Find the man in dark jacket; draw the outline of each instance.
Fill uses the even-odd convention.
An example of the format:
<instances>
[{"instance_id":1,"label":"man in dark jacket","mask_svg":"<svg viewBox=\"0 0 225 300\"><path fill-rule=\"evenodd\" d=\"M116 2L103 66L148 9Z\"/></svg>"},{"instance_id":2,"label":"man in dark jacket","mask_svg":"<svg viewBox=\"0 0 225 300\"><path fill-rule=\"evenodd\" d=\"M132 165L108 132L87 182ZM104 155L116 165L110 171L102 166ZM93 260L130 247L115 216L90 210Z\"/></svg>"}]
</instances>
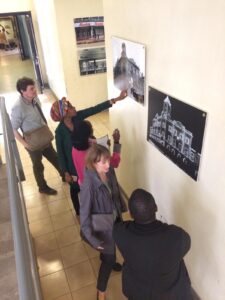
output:
<instances>
[{"instance_id":1,"label":"man in dark jacket","mask_svg":"<svg viewBox=\"0 0 225 300\"><path fill-rule=\"evenodd\" d=\"M137 189L132 194L129 200L129 210L134 221L129 221L115 224L113 235L116 243L124 259L122 279L123 293L130 300L192 300L191 289L191 284L183 258L190 248L190 236L182 229L174 225L169 225L156 220L156 214L157 208L153 196L143 189Z\"/></svg>"}]
</instances>

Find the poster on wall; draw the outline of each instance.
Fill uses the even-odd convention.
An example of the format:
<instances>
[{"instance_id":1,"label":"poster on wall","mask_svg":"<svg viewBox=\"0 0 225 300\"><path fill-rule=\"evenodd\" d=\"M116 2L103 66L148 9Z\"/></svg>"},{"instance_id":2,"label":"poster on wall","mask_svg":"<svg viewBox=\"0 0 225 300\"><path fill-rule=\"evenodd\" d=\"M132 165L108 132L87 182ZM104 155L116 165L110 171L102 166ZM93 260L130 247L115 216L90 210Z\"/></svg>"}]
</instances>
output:
<instances>
[{"instance_id":1,"label":"poster on wall","mask_svg":"<svg viewBox=\"0 0 225 300\"><path fill-rule=\"evenodd\" d=\"M94 17L74 18L74 24L76 37L76 41L77 45L95 43L100 43L105 41L104 24L104 17L102 16L98 16Z\"/></svg>"},{"instance_id":2,"label":"poster on wall","mask_svg":"<svg viewBox=\"0 0 225 300\"><path fill-rule=\"evenodd\" d=\"M130 97L139 103L144 104L145 80L145 47L144 45L115 37L112 37L113 66L114 85L121 90L127 90Z\"/></svg>"},{"instance_id":3,"label":"poster on wall","mask_svg":"<svg viewBox=\"0 0 225 300\"><path fill-rule=\"evenodd\" d=\"M197 181L201 156L204 133L207 114L201 110L176 99L153 88L149 87L149 102L148 121L147 140L152 143L166 156L176 164L180 168L195 180Z\"/></svg>"},{"instance_id":4,"label":"poster on wall","mask_svg":"<svg viewBox=\"0 0 225 300\"><path fill-rule=\"evenodd\" d=\"M103 47L101 48L92 48L82 49L78 50L79 63L80 71L80 75L86 75L100 73L106 72L106 59L105 48Z\"/></svg>"},{"instance_id":5,"label":"poster on wall","mask_svg":"<svg viewBox=\"0 0 225 300\"><path fill-rule=\"evenodd\" d=\"M79 64L80 72L80 76L107 72L106 71L106 60L105 47L104 18L103 16L95 16L97 17L92 17L74 18L74 24L75 32Z\"/></svg>"}]
</instances>

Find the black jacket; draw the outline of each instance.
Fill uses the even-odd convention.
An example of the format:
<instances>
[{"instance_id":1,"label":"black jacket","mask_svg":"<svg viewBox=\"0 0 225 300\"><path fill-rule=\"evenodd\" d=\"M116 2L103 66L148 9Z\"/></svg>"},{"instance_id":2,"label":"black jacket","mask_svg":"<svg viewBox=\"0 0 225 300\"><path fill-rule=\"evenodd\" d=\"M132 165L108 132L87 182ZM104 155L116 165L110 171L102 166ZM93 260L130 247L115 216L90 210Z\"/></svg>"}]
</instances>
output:
<instances>
[{"instance_id":1,"label":"black jacket","mask_svg":"<svg viewBox=\"0 0 225 300\"><path fill-rule=\"evenodd\" d=\"M138 224L133 221L129 221L115 224L113 234L114 239L124 259L123 273L122 276L123 292L128 298L136 300L188 300L192 299L191 292L191 287L189 277L184 263L183 258L190 248L190 237L184 230L174 225L165 224L159 221L155 221L150 224L142 225Z\"/></svg>"},{"instance_id":2,"label":"black jacket","mask_svg":"<svg viewBox=\"0 0 225 300\"><path fill-rule=\"evenodd\" d=\"M118 218L122 220L122 212L127 211L126 205L124 201L121 196L120 191L114 170L111 166L107 174L108 182L111 190L111 194L107 187L103 183L99 177L96 171L86 170L85 172L84 181L81 186L80 199L80 212L81 234L84 239L93 247L95 248L101 245L105 249L101 252L112 254L115 250L115 245L114 241L112 237L113 223L113 208L116 208L118 214ZM94 216L99 218L95 218L95 223L100 230L96 231L93 225L93 220ZM110 227L106 224L109 219L111 219L111 223Z\"/></svg>"}]
</instances>

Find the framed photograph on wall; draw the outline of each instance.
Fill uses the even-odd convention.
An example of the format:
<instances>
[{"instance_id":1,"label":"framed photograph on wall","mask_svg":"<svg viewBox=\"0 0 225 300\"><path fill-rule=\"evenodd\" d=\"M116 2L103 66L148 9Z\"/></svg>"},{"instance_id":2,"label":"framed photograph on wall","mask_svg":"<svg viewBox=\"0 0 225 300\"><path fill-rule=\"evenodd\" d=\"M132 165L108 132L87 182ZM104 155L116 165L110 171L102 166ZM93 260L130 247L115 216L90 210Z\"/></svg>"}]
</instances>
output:
<instances>
[{"instance_id":1,"label":"framed photograph on wall","mask_svg":"<svg viewBox=\"0 0 225 300\"><path fill-rule=\"evenodd\" d=\"M91 17L75 18L74 21L74 25L76 37L76 41L77 45L87 44L94 43L104 43L105 39L104 26L104 17L102 16L97 16L95 17Z\"/></svg>"},{"instance_id":2,"label":"framed photograph on wall","mask_svg":"<svg viewBox=\"0 0 225 300\"><path fill-rule=\"evenodd\" d=\"M144 45L115 37L112 37L112 42L113 64L113 69L114 85L121 90L127 89L128 93L128 97L129 96L139 103L144 104L145 84L145 47Z\"/></svg>"},{"instance_id":3,"label":"framed photograph on wall","mask_svg":"<svg viewBox=\"0 0 225 300\"><path fill-rule=\"evenodd\" d=\"M100 47L102 48L92 48L82 49L78 50L79 63L80 71L80 75L86 75L106 72L106 60L105 47Z\"/></svg>"},{"instance_id":4,"label":"framed photograph on wall","mask_svg":"<svg viewBox=\"0 0 225 300\"><path fill-rule=\"evenodd\" d=\"M195 180L197 181L199 169L205 126L207 114L201 110L150 87L148 95L149 100L148 123L147 136L147 140L153 144L166 156L171 160L180 168Z\"/></svg>"}]
</instances>

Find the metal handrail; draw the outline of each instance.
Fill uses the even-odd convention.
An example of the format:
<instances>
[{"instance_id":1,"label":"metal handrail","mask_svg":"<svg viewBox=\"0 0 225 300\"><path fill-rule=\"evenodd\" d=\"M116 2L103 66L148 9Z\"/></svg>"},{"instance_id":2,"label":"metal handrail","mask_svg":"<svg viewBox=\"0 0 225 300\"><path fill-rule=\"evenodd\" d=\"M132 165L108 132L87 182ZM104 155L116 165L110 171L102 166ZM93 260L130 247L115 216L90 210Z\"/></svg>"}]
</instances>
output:
<instances>
[{"instance_id":1,"label":"metal handrail","mask_svg":"<svg viewBox=\"0 0 225 300\"><path fill-rule=\"evenodd\" d=\"M25 178L17 146L15 140L11 123L5 105L5 98L0 96L0 107L4 140L4 144L6 160L6 164L10 205L11 219L13 234L15 259L16 261L17 276L19 295L20 300L39 300L43 299L40 286L40 282L38 274L36 261L33 249L32 239L30 235L27 216L21 183Z\"/></svg>"}]
</instances>

